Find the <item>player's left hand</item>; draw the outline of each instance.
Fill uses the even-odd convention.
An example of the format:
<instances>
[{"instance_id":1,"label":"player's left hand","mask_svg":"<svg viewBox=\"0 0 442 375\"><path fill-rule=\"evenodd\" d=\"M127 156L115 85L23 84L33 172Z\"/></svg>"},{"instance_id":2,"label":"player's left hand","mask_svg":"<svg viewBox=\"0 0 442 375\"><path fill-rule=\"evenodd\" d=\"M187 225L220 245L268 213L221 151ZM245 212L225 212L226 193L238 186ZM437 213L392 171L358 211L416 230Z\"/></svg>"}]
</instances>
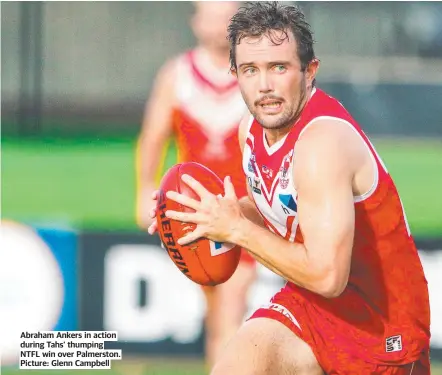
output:
<instances>
[{"instance_id":1,"label":"player's left hand","mask_svg":"<svg viewBox=\"0 0 442 375\"><path fill-rule=\"evenodd\" d=\"M166 193L167 198L177 202L189 208L195 210L195 212L181 212L169 210L165 213L168 218L184 222L193 223L197 225L194 231L187 234L178 240L178 244L185 245L203 237L207 238L213 241L224 242L230 242L232 235L235 231L240 220L244 218L232 183L230 177L224 178L224 196L212 194L206 189L196 180L188 175L183 175L182 180L199 195L200 201L191 198L182 194L172 191Z\"/></svg>"}]
</instances>

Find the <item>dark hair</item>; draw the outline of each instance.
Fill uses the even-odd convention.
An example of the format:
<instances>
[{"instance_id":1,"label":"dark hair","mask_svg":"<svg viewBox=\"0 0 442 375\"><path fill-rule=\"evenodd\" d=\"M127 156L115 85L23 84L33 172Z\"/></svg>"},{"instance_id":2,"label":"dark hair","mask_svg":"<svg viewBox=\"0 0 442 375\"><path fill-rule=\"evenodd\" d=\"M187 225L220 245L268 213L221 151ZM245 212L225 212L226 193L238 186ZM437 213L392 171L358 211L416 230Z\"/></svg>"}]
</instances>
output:
<instances>
[{"instance_id":1,"label":"dark hair","mask_svg":"<svg viewBox=\"0 0 442 375\"><path fill-rule=\"evenodd\" d=\"M228 29L228 37L230 44L230 63L232 69L236 69L236 47L244 37L260 37L266 35L275 45L279 45L289 38L288 32L292 32L297 44L297 50L303 72L310 62L315 58L312 33L303 13L297 6L289 5L282 5L277 2L258 2L248 2L245 7L241 7L231 20ZM282 35L273 33L272 31L281 31Z\"/></svg>"}]
</instances>

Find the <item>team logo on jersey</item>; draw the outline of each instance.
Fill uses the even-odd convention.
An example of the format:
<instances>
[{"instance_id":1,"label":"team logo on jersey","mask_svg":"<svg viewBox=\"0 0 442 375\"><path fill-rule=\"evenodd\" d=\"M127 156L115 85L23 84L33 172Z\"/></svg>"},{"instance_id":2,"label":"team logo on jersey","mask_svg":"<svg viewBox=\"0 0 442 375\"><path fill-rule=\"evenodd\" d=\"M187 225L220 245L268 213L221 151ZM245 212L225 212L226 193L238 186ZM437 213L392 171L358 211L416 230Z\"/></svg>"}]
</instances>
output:
<instances>
[{"instance_id":1,"label":"team logo on jersey","mask_svg":"<svg viewBox=\"0 0 442 375\"><path fill-rule=\"evenodd\" d=\"M261 194L261 190L260 183L259 179L255 177L251 178L253 177L248 176L247 179L249 185L253 192L257 194Z\"/></svg>"},{"instance_id":2,"label":"team logo on jersey","mask_svg":"<svg viewBox=\"0 0 442 375\"><path fill-rule=\"evenodd\" d=\"M259 179L255 177L254 176L253 181L252 190L257 194L261 194L261 183Z\"/></svg>"},{"instance_id":3,"label":"team logo on jersey","mask_svg":"<svg viewBox=\"0 0 442 375\"><path fill-rule=\"evenodd\" d=\"M262 165L261 169L264 176L265 177L269 179L273 178L273 170L264 165Z\"/></svg>"},{"instance_id":4,"label":"team logo on jersey","mask_svg":"<svg viewBox=\"0 0 442 375\"><path fill-rule=\"evenodd\" d=\"M256 175L255 165L256 161L255 154L256 153L252 152L249 159L248 166L248 171L254 173Z\"/></svg>"},{"instance_id":5,"label":"team logo on jersey","mask_svg":"<svg viewBox=\"0 0 442 375\"><path fill-rule=\"evenodd\" d=\"M286 189L288 187L289 181L289 173L290 165L293 153L292 149L284 158L280 168L280 185L282 189Z\"/></svg>"}]
</instances>

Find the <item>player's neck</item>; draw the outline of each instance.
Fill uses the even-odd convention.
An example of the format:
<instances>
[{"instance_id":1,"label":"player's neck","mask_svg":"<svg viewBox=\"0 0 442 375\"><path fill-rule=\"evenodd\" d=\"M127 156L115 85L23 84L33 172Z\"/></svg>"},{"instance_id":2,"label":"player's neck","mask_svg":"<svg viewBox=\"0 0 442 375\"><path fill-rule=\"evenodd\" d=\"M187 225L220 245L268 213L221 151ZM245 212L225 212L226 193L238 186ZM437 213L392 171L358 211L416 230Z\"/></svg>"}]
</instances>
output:
<instances>
[{"instance_id":1,"label":"player's neck","mask_svg":"<svg viewBox=\"0 0 442 375\"><path fill-rule=\"evenodd\" d=\"M313 87L309 87L311 88L307 88L305 97L304 97L299 106L299 108L295 117L288 126L280 129L264 129L265 136L268 146L272 147L271 146L279 141L287 135L294 127L301 116L306 104L310 99L312 95L313 91Z\"/></svg>"},{"instance_id":2,"label":"player's neck","mask_svg":"<svg viewBox=\"0 0 442 375\"><path fill-rule=\"evenodd\" d=\"M276 143L286 136L291 129L293 127L291 126L286 128L280 129L264 129L264 133L266 142L269 147L271 147Z\"/></svg>"}]
</instances>

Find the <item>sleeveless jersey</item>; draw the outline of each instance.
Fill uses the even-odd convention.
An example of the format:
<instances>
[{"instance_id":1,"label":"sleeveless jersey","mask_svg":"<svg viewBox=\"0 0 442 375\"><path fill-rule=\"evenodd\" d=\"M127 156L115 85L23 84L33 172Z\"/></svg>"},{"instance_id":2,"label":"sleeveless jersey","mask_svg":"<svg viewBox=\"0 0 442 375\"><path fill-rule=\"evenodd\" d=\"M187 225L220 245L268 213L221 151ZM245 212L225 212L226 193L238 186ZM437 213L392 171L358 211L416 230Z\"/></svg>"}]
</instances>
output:
<instances>
[{"instance_id":1,"label":"sleeveless jersey","mask_svg":"<svg viewBox=\"0 0 442 375\"><path fill-rule=\"evenodd\" d=\"M430 315L427 283L416 247L410 233L401 201L391 177L372 144L342 104L319 89L314 89L312 95L295 125L285 137L273 145L268 147L262 127L252 117L243 156L243 167L257 207L269 230L289 241L303 243L303 237L298 222L297 211L298 195L295 188L296 184L292 175L293 151L297 141L307 127L322 119L334 119L346 124L358 134L370 153L375 169L375 180L370 190L361 196L354 197L355 215L355 230L351 269L347 287L339 297L328 299L288 282L283 290L307 307L306 314L313 323L316 330L333 331L333 343L343 347L349 353L363 358L368 362L387 364L407 363L418 359L421 351L429 348L429 327Z\"/></svg>"},{"instance_id":2,"label":"sleeveless jersey","mask_svg":"<svg viewBox=\"0 0 442 375\"><path fill-rule=\"evenodd\" d=\"M210 61L205 61L193 50L177 58L177 80L175 86L176 105L173 112L173 128L178 150L179 162L194 161L203 164L223 179L226 175L230 175L238 196L243 196L247 194L244 174L241 165L241 152L238 141L238 127L246 108L239 89L236 79L228 74L227 70L220 70L212 66Z\"/></svg>"}]
</instances>

